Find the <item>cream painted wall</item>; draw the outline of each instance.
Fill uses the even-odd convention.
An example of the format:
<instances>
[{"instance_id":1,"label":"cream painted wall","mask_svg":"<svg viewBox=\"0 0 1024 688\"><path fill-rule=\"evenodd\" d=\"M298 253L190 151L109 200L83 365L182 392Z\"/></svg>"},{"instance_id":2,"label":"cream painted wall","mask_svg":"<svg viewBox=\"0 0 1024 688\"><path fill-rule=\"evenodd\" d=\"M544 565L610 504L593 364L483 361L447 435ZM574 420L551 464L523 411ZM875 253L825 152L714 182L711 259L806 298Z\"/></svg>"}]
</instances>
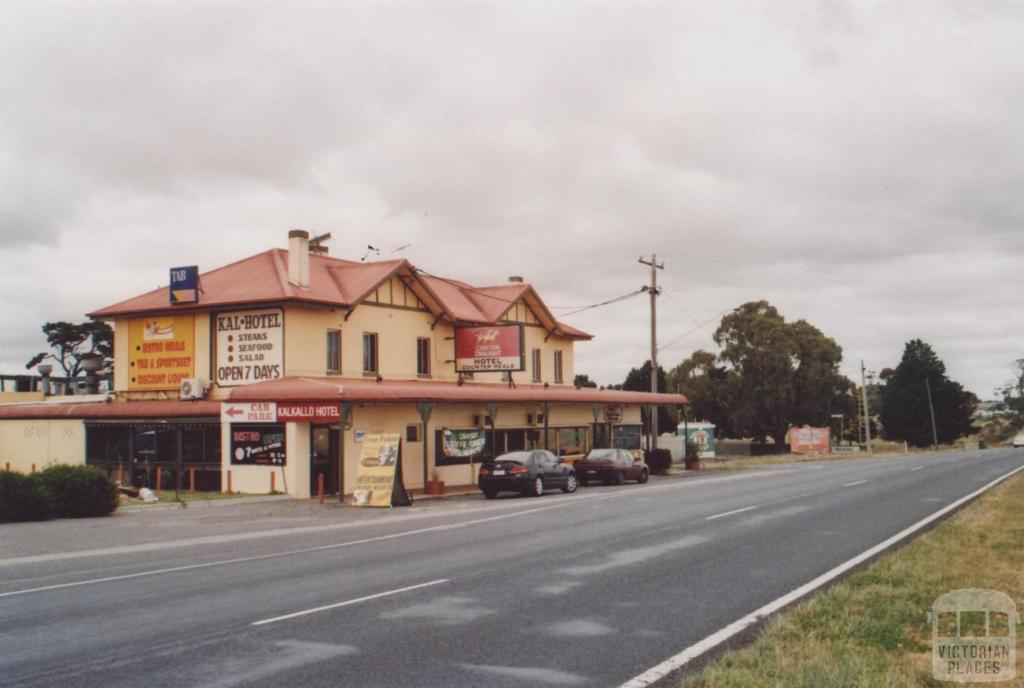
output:
<instances>
[{"instance_id":1,"label":"cream painted wall","mask_svg":"<svg viewBox=\"0 0 1024 688\"><path fill-rule=\"evenodd\" d=\"M284 366L285 376L326 376L326 334L329 329L340 329L342 333L342 376L363 377L363 333L378 334L378 366L381 376L390 379L417 379L417 340L422 337L431 340L431 380L455 380L453 326L446 322L435 322L435 317L395 278L390 287L386 284L372 297L349 312L341 307L285 306ZM524 323L527 370L512 374L515 382L528 383L532 381L531 352L535 347L542 350L542 383L571 385L574 377L573 341L553 336L545 340L547 333L523 303L508 313L508 318ZM177 399L176 391L128 391L128 319L119 319L112 322L114 329L114 388L123 399ZM195 377L210 382L212 361L210 312L200 312L195 317ZM560 384L554 378L554 350L563 351L563 376ZM226 398L232 389L212 386L208 397L215 400ZM476 373L475 380L487 382L501 382L501 373ZM396 305L374 304L374 299L383 302L394 301Z\"/></svg>"},{"instance_id":2,"label":"cream painted wall","mask_svg":"<svg viewBox=\"0 0 1024 688\"><path fill-rule=\"evenodd\" d=\"M33 463L38 471L50 465L61 464L85 464L85 437L83 420L61 420L8 420L0 421L0 469L4 469L9 462L11 470L27 473L31 472Z\"/></svg>"},{"instance_id":3,"label":"cream painted wall","mask_svg":"<svg viewBox=\"0 0 1024 688\"><path fill-rule=\"evenodd\" d=\"M340 329L342 333L342 375L348 377L363 376L363 333L376 333L378 338L379 373L387 379L417 379L417 338L429 338L431 347L431 379L452 381L458 378L454 368L454 329L449 323L439 322L431 329L435 317L428 312L367 304L358 305L345 322L343 312L336 310L316 310L293 307L286 308L286 375L326 375L326 333L328 329ZM546 331L538 326L528 325L524 327L528 370L513 374L516 381L527 383L531 381L530 351L536 347L542 350L542 381L555 385L553 355L555 349L563 352L563 384L571 385L574 373L573 358L573 342L553 336L545 342ZM501 373L477 373L475 380L501 382Z\"/></svg>"}]
</instances>

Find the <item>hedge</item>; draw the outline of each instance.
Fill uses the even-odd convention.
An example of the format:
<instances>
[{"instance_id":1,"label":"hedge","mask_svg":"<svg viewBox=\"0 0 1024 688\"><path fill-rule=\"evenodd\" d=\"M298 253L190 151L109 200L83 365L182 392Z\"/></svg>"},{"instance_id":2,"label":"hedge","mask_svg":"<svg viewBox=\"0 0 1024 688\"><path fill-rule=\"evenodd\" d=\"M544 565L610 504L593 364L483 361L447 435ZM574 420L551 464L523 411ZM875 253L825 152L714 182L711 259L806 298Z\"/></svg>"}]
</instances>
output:
<instances>
[{"instance_id":1,"label":"hedge","mask_svg":"<svg viewBox=\"0 0 1024 688\"><path fill-rule=\"evenodd\" d=\"M51 497L55 515L59 517L72 518L105 516L113 512L118 507L118 497L115 484L100 470L89 466L56 465L44 469L39 475L43 485Z\"/></svg>"},{"instance_id":2,"label":"hedge","mask_svg":"<svg viewBox=\"0 0 1024 688\"><path fill-rule=\"evenodd\" d=\"M31 521L39 521L46 520L52 517L53 510L50 496L45 489L39 475L24 475L17 473L6 471L0 473L0 522Z\"/></svg>"},{"instance_id":3,"label":"hedge","mask_svg":"<svg viewBox=\"0 0 1024 688\"><path fill-rule=\"evenodd\" d=\"M660 449L649 450L645 452L645 461L649 469L652 474L662 474L668 471L672 463L671 450L658 448Z\"/></svg>"},{"instance_id":4,"label":"hedge","mask_svg":"<svg viewBox=\"0 0 1024 688\"><path fill-rule=\"evenodd\" d=\"M31 521L45 520L55 516L71 518L104 516L113 512L118 507L118 497L115 484L101 471L93 467L58 465L48 468L37 474L27 475L11 472L0 472L0 522Z\"/></svg>"}]
</instances>

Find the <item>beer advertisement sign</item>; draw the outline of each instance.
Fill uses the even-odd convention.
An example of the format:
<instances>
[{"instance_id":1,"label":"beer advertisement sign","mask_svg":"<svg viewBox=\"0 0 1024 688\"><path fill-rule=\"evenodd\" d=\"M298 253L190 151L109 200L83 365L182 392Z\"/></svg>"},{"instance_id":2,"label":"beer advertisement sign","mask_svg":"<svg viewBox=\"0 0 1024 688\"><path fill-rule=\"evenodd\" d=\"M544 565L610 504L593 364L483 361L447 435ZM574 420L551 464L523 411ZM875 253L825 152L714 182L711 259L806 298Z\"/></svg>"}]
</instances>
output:
<instances>
[{"instance_id":1,"label":"beer advertisement sign","mask_svg":"<svg viewBox=\"0 0 1024 688\"><path fill-rule=\"evenodd\" d=\"M283 350L284 344L284 318L282 308L243 311L221 312L215 315L216 351L216 383L223 388L282 378L284 374Z\"/></svg>"},{"instance_id":2,"label":"beer advertisement sign","mask_svg":"<svg viewBox=\"0 0 1024 688\"><path fill-rule=\"evenodd\" d=\"M194 377L194 315L178 315L174 316L157 316L131 319L128 323L129 339L128 361L129 365L129 377L128 390L159 390L178 389L182 380Z\"/></svg>"},{"instance_id":3,"label":"beer advertisement sign","mask_svg":"<svg viewBox=\"0 0 1024 688\"><path fill-rule=\"evenodd\" d=\"M525 370L524 349L524 332L521 325L488 326L455 327L455 361L456 371L461 372L519 371Z\"/></svg>"}]
</instances>

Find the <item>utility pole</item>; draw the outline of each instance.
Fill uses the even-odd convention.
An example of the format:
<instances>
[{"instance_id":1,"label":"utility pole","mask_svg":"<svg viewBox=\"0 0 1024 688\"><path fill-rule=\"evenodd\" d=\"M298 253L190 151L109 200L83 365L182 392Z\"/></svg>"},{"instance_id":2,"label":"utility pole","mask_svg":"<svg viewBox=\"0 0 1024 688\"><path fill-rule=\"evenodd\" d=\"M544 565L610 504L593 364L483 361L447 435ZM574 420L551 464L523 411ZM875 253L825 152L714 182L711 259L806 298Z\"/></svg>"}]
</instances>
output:
<instances>
[{"instance_id":1,"label":"utility pole","mask_svg":"<svg viewBox=\"0 0 1024 688\"><path fill-rule=\"evenodd\" d=\"M656 310L656 299L658 294L657 281L657 270L664 269L664 264L658 264L655 253L648 262L641 256L638 262L650 266L651 275L650 296L651 352L651 393L658 393L658 378ZM652 404L651 409L650 429L649 433L651 450L658 449L657 424L658 407Z\"/></svg>"},{"instance_id":2,"label":"utility pole","mask_svg":"<svg viewBox=\"0 0 1024 688\"><path fill-rule=\"evenodd\" d=\"M872 447L870 429L870 415L868 405L868 400L866 384L866 375L864 362L862 358L861 364L862 380L862 401L864 409L864 422L867 453L871 453Z\"/></svg>"},{"instance_id":3,"label":"utility pole","mask_svg":"<svg viewBox=\"0 0 1024 688\"><path fill-rule=\"evenodd\" d=\"M929 379L926 376L926 386L932 430L933 440L933 446L937 447L938 443L937 438L937 434L935 418Z\"/></svg>"}]
</instances>

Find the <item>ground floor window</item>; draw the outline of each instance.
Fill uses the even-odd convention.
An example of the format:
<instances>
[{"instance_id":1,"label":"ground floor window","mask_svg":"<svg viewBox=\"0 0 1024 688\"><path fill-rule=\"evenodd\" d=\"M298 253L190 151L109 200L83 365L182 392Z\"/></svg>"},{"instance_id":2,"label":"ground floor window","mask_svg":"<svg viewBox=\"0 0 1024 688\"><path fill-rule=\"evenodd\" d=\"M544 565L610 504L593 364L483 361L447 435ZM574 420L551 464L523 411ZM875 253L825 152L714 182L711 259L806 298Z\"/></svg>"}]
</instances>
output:
<instances>
[{"instance_id":1,"label":"ground floor window","mask_svg":"<svg viewBox=\"0 0 1024 688\"><path fill-rule=\"evenodd\" d=\"M205 491L219 491L221 487L221 442L219 421L200 422L191 420L176 421L170 420L165 423L87 421L85 425L86 435L86 463L105 471L110 477L127 485L156 487L158 482L161 488L173 489L176 483L178 430L181 429L182 449L182 487Z\"/></svg>"},{"instance_id":2,"label":"ground floor window","mask_svg":"<svg viewBox=\"0 0 1024 688\"><path fill-rule=\"evenodd\" d=\"M470 464L470 460L477 463L507 452L545 448L544 428L506 428L450 429L440 428L435 431L435 466ZM548 428L546 448L556 455L567 456L586 453L590 447L591 428L587 426ZM471 451L457 447L470 447L474 437L478 437L479 451L471 456L457 454Z\"/></svg>"}]
</instances>

